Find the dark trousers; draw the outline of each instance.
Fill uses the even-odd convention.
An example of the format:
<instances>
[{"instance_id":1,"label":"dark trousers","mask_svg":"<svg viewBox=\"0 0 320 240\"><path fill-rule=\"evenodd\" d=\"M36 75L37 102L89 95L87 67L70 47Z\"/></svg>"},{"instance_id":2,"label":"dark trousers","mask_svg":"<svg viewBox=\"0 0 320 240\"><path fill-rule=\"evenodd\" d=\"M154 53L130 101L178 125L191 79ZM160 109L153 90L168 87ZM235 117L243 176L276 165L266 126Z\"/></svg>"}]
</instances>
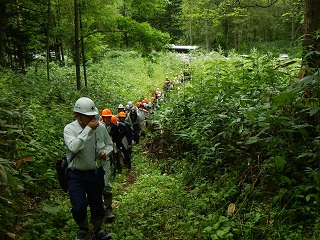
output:
<instances>
[{"instance_id":1,"label":"dark trousers","mask_svg":"<svg viewBox=\"0 0 320 240\"><path fill-rule=\"evenodd\" d=\"M93 221L102 219L105 213L103 206L103 202L102 197L104 186L104 171L101 166L96 172L95 170L89 171L84 171L74 170L68 169L68 183L70 200L72 205L72 209L71 211L74 219L80 228L85 228L87 220L87 207L89 204L91 215L91 220Z\"/></svg>"},{"instance_id":2,"label":"dark trousers","mask_svg":"<svg viewBox=\"0 0 320 240\"><path fill-rule=\"evenodd\" d=\"M139 144L140 132L141 129L140 128L139 124L134 124L133 127L134 140L136 144Z\"/></svg>"},{"instance_id":3,"label":"dark trousers","mask_svg":"<svg viewBox=\"0 0 320 240\"><path fill-rule=\"evenodd\" d=\"M130 155L131 149L126 149L123 145L120 147L122 154L123 152L124 160L123 158L124 164L128 169L131 169L132 168L131 163L131 157Z\"/></svg>"}]
</instances>

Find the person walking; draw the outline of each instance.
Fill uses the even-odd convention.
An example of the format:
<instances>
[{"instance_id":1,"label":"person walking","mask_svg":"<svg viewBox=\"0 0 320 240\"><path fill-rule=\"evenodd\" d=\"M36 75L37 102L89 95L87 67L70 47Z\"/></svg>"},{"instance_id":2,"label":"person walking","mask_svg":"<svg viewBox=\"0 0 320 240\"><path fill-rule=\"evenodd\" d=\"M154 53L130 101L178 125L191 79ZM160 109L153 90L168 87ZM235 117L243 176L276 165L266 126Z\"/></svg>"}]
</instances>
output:
<instances>
[{"instance_id":1,"label":"person walking","mask_svg":"<svg viewBox=\"0 0 320 240\"><path fill-rule=\"evenodd\" d=\"M115 220L115 216L112 209L112 201L113 197L112 190L112 186L110 182L111 172L110 166L106 165L104 165L105 174L104 176L105 184L104 188L103 193L105 208L105 216L108 223L110 223L114 221ZM117 125L112 122L111 120L113 115L111 110L107 108L106 108L102 110L101 115L104 125L105 123L106 129L107 131L112 140L113 144L113 152L111 155L112 161L113 161L117 162L118 158L116 143L117 134L118 130L117 129ZM110 165L111 163L112 162L108 163Z\"/></svg>"},{"instance_id":2,"label":"person walking","mask_svg":"<svg viewBox=\"0 0 320 240\"><path fill-rule=\"evenodd\" d=\"M95 119L98 112L93 101L89 98L85 97L81 97L76 102L73 109L76 120L70 123L64 127L64 141L67 148L67 159L69 160L67 174L70 201L72 206L72 215L79 228L75 240L81 240L85 239L89 229L87 213L87 207L90 206L91 222L93 226L95 235L97 239L111 239L110 234L102 229L102 224L105 213L102 199L104 187L104 178L105 172L103 166L108 166L109 156L113 152L112 141L104 125ZM73 161L69 161L73 158Z\"/></svg>"},{"instance_id":3,"label":"person walking","mask_svg":"<svg viewBox=\"0 0 320 240\"><path fill-rule=\"evenodd\" d=\"M141 125L141 120L140 116L139 116L136 108L132 108L126 118L125 121L126 122L129 124L133 131L134 138L134 142L137 144L139 144L140 137Z\"/></svg>"},{"instance_id":4,"label":"person walking","mask_svg":"<svg viewBox=\"0 0 320 240\"><path fill-rule=\"evenodd\" d=\"M133 139L133 135L132 130L129 124L125 122L126 117L126 113L122 112L118 114L119 121L117 125L118 127L119 135L118 142L118 149L123 153L124 159L124 164L130 171L132 167L131 164L131 155Z\"/></svg>"},{"instance_id":5,"label":"person walking","mask_svg":"<svg viewBox=\"0 0 320 240\"><path fill-rule=\"evenodd\" d=\"M123 105L121 104L118 105L118 110L117 114L119 114L121 112L125 112L125 109Z\"/></svg>"},{"instance_id":6,"label":"person walking","mask_svg":"<svg viewBox=\"0 0 320 240\"><path fill-rule=\"evenodd\" d=\"M147 105L146 101L142 101L142 105L141 103L139 107L138 106L137 112L140 118L141 122L140 136L143 137L145 137L145 129L147 126L146 117L147 119L147 114L149 113L147 109Z\"/></svg>"}]
</instances>

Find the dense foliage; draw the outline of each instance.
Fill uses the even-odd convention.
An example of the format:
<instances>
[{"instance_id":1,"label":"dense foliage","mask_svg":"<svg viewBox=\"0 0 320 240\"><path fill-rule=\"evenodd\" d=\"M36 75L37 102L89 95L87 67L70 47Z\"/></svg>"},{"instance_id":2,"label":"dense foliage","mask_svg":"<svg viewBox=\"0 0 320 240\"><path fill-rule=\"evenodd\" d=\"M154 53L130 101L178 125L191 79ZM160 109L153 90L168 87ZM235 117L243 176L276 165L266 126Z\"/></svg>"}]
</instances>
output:
<instances>
[{"instance_id":1,"label":"dense foliage","mask_svg":"<svg viewBox=\"0 0 320 240\"><path fill-rule=\"evenodd\" d=\"M94 0L89 1L85 0L22 0L17 2L4 0L0 2L0 66L10 67L14 69L25 69L31 61L38 60L43 57L50 61L57 61L62 64L68 59L76 60L77 47L81 47L81 57L84 61L99 58L106 49L133 49L145 55L149 54L153 51L162 51L166 44L197 45L208 51L217 50L220 46L224 49L235 49L239 51L249 51L252 47L277 41L289 46L300 44L299 40L302 34L304 8L302 0L297 1L289 0L282 1L250 0L242 0L238 1L228 0L209 1L205 0L160 0L152 1L130 0L114 0L110 1ZM313 30L310 34L314 34Z\"/></svg>"},{"instance_id":2,"label":"dense foliage","mask_svg":"<svg viewBox=\"0 0 320 240\"><path fill-rule=\"evenodd\" d=\"M319 102L319 73L297 81L297 70L301 64L299 58L279 58L281 52L262 54L253 49L249 55L240 55L231 51L227 56L221 51L206 55L196 54L193 62L188 67L193 79L175 85L175 89L165 97L153 116L147 136L141 145L135 147L133 163L134 172L118 175L113 181L114 186L116 223L106 225L111 231L114 239L314 239L319 235L318 203L319 199ZM0 132L1 136L0 189L0 214L1 238L32 239L70 239L77 229L69 211L70 204L66 195L61 195L52 165L65 151L62 135L62 128L73 119L72 105L79 96L89 96L94 99L99 109L109 107L115 112L117 104L152 96L155 87L161 87L165 76L172 77L185 67L182 61L173 54L154 54L148 59L135 52L108 51L101 62L89 63L88 72L89 86L79 92L74 89L74 69L50 64L52 80L48 83L44 64L28 68L26 74L22 75L7 70L1 69L1 97Z\"/></svg>"},{"instance_id":3,"label":"dense foliage","mask_svg":"<svg viewBox=\"0 0 320 240\"><path fill-rule=\"evenodd\" d=\"M193 79L186 84L182 97L170 97L170 104L159 114L162 133L151 147L160 164L162 171L169 173L181 173L187 185L197 191L202 191L203 197L207 198L206 210L197 212L206 216L212 212L219 212L225 217L228 205L235 206L236 211L230 213L229 225L234 239L291 239L314 238L319 235L319 219L318 215L319 189L319 78L318 72L297 82L296 74L300 64L298 59L282 59L273 53L262 54L252 51L247 57L231 53L226 57L218 53L213 53L203 58L198 58L192 63ZM159 149L165 150L159 154ZM210 228L214 233L216 229Z\"/></svg>"},{"instance_id":4,"label":"dense foliage","mask_svg":"<svg viewBox=\"0 0 320 240\"><path fill-rule=\"evenodd\" d=\"M89 96L94 100L99 110L108 107L115 112L119 103L126 104L129 100L136 101L149 97L165 76L178 67L179 61L173 54L169 55L153 54L153 61L143 58L137 52L110 52L105 55L105 60L88 68L88 78L90 82L88 87L79 92L74 87L74 69L70 67L60 67L54 63L50 65L52 80L48 83L46 76L45 64L28 68L26 74L19 74L6 69L1 69L0 90L1 95L0 102L0 137L1 141L0 156L0 195L1 207L0 216L1 235L5 234L4 230L8 230L16 225L20 227L26 221L34 221L33 217L28 218L29 214L36 208L41 201L51 195L51 190L57 188L54 166L55 161L64 154L65 148L62 135L63 127L74 119L72 111L74 102L81 96ZM20 214L24 214L27 219L21 218Z\"/></svg>"}]
</instances>

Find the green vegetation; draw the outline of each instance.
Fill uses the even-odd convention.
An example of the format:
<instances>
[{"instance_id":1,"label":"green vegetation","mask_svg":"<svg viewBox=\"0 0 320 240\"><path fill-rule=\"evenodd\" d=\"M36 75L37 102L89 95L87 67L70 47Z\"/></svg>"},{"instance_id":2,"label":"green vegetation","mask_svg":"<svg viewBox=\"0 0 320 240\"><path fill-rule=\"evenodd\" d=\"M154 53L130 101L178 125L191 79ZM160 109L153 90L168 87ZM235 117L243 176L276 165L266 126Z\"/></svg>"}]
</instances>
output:
<instances>
[{"instance_id":1,"label":"green vegetation","mask_svg":"<svg viewBox=\"0 0 320 240\"><path fill-rule=\"evenodd\" d=\"M288 47L301 45L302 34L313 36L318 27L315 13L311 15L315 22L309 21L308 17L303 14L309 10L317 9L318 5L314 1L304 5L307 0L285 0L281 1L251 0L217 0L213 1L203 0L155 0L151 1L131 0L111 0L107 1L97 0L24 0L17 3L10 1L2 1L0 17L0 66L15 69L24 69L33 61L41 58L65 64L68 59L72 59L80 65L80 57L85 60L98 59L107 49L120 50L134 50L146 56L155 51L163 51L165 44L188 45L197 45L207 52L219 49L221 47L226 50L235 49L242 52L249 52L253 47L271 44L277 42ZM310 32L302 33L304 18L310 26Z\"/></svg>"},{"instance_id":2,"label":"green vegetation","mask_svg":"<svg viewBox=\"0 0 320 240\"><path fill-rule=\"evenodd\" d=\"M318 211L319 207L319 75L311 75L297 82L296 77L300 64L300 59L280 59L278 53L260 53L253 49L248 56L241 56L231 50L226 58L224 53L214 52L205 56L199 54L189 67L193 77L191 81L178 84L154 115L146 136L140 145L134 147L133 172L124 172L113 180L117 221L105 226L111 230L114 239L315 239L320 235ZM166 76L171 77L184 67L182 61L173 54L153 54L152 58L144 58L136 52L109 51L99 62L88 64L88 87L79 91L75 90L74 70L69 67L60 67L52 63L50 67L52 80L47 82L45 67L40 64L37 69L30 67L24 75L1 69L0 128L1 139L0 180L0 239L7 239L15 235L16 239L70 239L77 229L70 213L70 204L67 196L59 189L54 170L54 163L65 151L62 135L63 127L73 119L72 107L78 96L91 96L99 109L110 107L114 112L118 104L150 97L156 87L161 87Z\"/></svg>"},{"instance_id":3,"label":"green vegetation","mask_svg":"<svg viewBox=\"0 0 320 240\"><path fill-rule=\"evenodd\" d=\"M228 218L228 225L233 239L316 239L319 235L318 213L319 205L319 138L319 74L312 75L297 82L296 76L300 64L298 59L283 60L271 53L261 55L253 50L250 55L243 57L230 53L227 58L218 53L202 58L197 58L192 64L194 80L186 85L183 97L170 97L171 101L159 115L162 133L153 146L153 151L163 172L182 174L186 185L193 190L200 191L202 195L196 201L200 203L202 199L206 199L205 209L196 213L206 217L212 212ZM235 204L235 212L228 216L227 211L229 204ZM159 149L165 150L162 155L156 155ZM210 228L216 234L217 230Z\"/></svg>"},{"instance_id":4,"label":"green vegetation","mask_svg":"<svg viewBox=\"0 0 320 240\"><path fill-rule=\"evenodd\" d=\"M72 111L74 102L81 96L89 96L95 100L98 110L109 106L114 112L119 103L125 104L128 100L137 101L146 97L162 82L166 74L174 71L178 66L179 60L173 55L155 54L153 63L134 52L111 52L106 54L105 61L91 65L88 69L89 86L81 91L75 91L74 70L70 67L60 67L52 63L50 67L51 71L52 81L48 82L46 78L45 64L38 66L36 70L32 67L28 68L26 74L19 74L6 69L1 69L0 128L1 139L0 164L0 196L1 202L0 233L2 237L8 231L17 231L16 226L20 229L25 224L35 231L33 220L39 220L45 222L51 220L32 216L37 211L42 211L38 209L43 200L62 193L52 193L57 187L54 166L55 161L64 154L65 148L62 136L63 127L74 119ZM41 238L41 232L33 235L30 239ZM48 222L49 226L45 230L52 231ZM57 220L62 219L57 215Z\"/></svg>"},{"instance_id":5,"label":"green vegetation","mask_svg":"<svg viewBox=\"0 0 320 240\"><path fill-rule=\"evenodd\" d=\"M111 230L114 239L318 239L320 235L319 203L320 191L319 134L320 130L319 105L319 31L320 15L313 11L320 8L318 1L304 0L267 1L263 0L156 0L152 1L140 0L31 0L9 1L0 1L0 239L69 239L75 234L76 226L71 217L68 197L59 189L53 164L66 152L62 137L63 127L74 119L72 111L74 102L82 95L93 99L99 110L108 107L115 112L118 104L150 98L157 87L161 88L166 75L171 78L186 67L181 58L165 51L166 44L197 45L200 49L193 53L195 59L188 67L193 80L177 84L152 117L146 136L140 145L134 147L133 172L125 172L114 179L116 222L105 226ZM288 54L290 58L284 58L282 54Z\"/></svg>"}]
</instances>

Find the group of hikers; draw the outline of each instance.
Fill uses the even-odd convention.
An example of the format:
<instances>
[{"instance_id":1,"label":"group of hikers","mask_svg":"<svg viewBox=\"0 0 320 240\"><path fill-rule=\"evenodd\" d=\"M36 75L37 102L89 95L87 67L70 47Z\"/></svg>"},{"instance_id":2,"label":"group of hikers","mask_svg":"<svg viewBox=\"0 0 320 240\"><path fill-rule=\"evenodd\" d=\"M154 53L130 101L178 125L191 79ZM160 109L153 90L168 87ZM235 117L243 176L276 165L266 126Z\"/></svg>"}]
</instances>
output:
<instances>
[{"instance_id":1,"label":"group of hikers","mask_svg":"<svg viewBox=\"0 0 320 240\"><path fill-rule=\"evenodd\" d=\"M87 215L87 208L89 204L91 215L91 221L97 239L111 239L111 235L102 229L102 224L105 219L109 223L114 221L115 217L112 210L112 202L113 198L112 187L110 180L112 173L121 172L123 167L131 171L132 167L131 161L132 145L140 143L140 136L145 136L145 129L148 124L148 119L155 109L159 107L160 102L164 95L158 87L149 101L146 97L134 105L130 100L125 106L119 103L116 115L108 108L103 109L100 114L94 102L90 98L84 97L79 98L75 103L73 110L76 119L64 127L64 139L67 149L67 157L68 161L67 176L70 201L72 206L72 215L79 228L75 240L85 240L89 229L89 223ZM174 86L173 82L166 78L163 92L168 92L172 91Z\"/></svg>"},{"instance_id":2,"label":"group of hikers","mask_svg":"<svg viewBox=\"0 0 320 240\"><path fill-rule=\"evenodd\" d=\"M73 159L68 162L67 175L70 200L72 205L72 215L79 228L75 240L86 239L89 227L88 228L87 206L90 205L91 217L91 222L94 228L95 235L97 239L111 239L111 235L101 228L104 218L108 222L113 222L115 218L112 209L112 186L110 182L112 171L122 172L122 165L120 159L123 159L123 166L130 171L132 169L131 158L132 148L133 144L139 144L140 138L145 133L146 121L161 96L160 89L149 101L145 98L134 105L129 101L126 106L119 104L117 114L113 114L111 110L106 108L99 113L94 103L90 98L84 97L79 98L76 102L73 109L76 120L68 124L64 129L64 139L67 149L67 159Z\"/></svg>"}]
</instances>

